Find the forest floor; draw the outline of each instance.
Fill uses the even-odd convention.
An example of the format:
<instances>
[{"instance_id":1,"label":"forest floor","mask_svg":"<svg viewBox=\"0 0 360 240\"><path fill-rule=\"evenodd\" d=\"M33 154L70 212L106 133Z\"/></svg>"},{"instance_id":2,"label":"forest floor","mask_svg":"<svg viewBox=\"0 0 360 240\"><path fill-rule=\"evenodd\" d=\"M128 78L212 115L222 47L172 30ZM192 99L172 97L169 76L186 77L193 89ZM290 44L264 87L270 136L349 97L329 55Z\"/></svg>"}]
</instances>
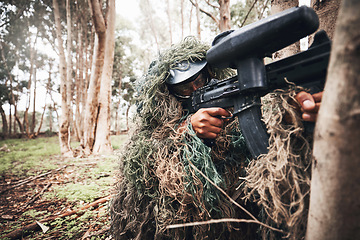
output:
<instances>
[{"instance_id":1,"label":"forest floor","mask_svg":"<svg viewBox=\"0 0 360 240\"><path fill-rule=\"evenodd\" d=\"M24 139L13 139L0 141L0 239L112 239L109 235L110 219L108 208L111 197L114 192L114 188L116 181L116 172L118 168L118 155L122 145L126 139L126 135L112 136L113 154L104 156L94 156L86 158L64 158L60 156L58 137L40 138L30 140ZM74 148L79 143L72 143Z\"/></svg>"}]
</instances>

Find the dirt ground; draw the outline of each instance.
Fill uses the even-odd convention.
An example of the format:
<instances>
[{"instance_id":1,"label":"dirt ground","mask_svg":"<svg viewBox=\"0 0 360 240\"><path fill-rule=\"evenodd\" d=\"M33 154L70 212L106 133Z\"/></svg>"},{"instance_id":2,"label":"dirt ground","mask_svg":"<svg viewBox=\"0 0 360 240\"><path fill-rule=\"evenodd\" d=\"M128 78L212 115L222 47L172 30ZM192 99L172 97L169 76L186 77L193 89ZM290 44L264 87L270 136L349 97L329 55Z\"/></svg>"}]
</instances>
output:
<instances>
[{"instance_id":1,"label":"dirt ground","mask_svg":"<svg viewBox=\"0 0 360 240\"><path fill-rule=\"evenodd\" d=\"M111 197L111 192L105 190L101 197L97 197L90 202L76 201L70 201L65 198L59 198L55 196L50 199L44 195L53 193L57 187L64 187L70 183L88 181L86 173L79 177L78 171L79 165L65 165L54 170L44 171L43 173L29 177L25 177L5 174L0 177L0 239L34 239L110 239L109 234L109 218L107 205ZM85 165L91 170L91 163Z\"/></svg>"}]
</instances>

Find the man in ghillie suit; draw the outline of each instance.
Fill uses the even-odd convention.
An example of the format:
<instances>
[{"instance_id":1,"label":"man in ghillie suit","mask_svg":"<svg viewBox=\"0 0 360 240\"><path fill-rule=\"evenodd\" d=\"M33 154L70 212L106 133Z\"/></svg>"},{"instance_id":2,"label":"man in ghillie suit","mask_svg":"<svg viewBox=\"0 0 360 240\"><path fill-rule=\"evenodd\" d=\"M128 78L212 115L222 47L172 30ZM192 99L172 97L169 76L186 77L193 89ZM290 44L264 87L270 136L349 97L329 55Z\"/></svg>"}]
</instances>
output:
<instances>
[{"instance_id":1,"label":"man in ghillie suit","mask_svg":"<svg viewBox=\"0 0 360 240\"><path fill-rule=\"evenodd\" d=\"M121 156L120 176L116 195L111 202L111 231L114 239L252 239L302 236L306 225L306 207L309 188L309 159L310 149L308 140L304 138L301 118L298 109L289 104L291 98L303 102L310 94L296 95L297 89L271 94L264 100L264 110L265 121L269 128L271 149L268 154L255 160L251 158L236 120L219 119L215 116L230 116L230 111L218 108L203 109L192 115L183 108L181 100L191 94L186 88L196 88L207 83L210 78L223 79L235 73L231 70L214 69L204 61L209 46L198 41L194 38L189 37L180 43L163 52L150 66L147 73L138 83L137 113L134 119L136 126ZM191 80L181 81L185 87L174 88L170 86L175 80L176 73L195 65L197 70L191 70ZM188 227L166 228L174 224L191 223L224 218L229 219L245 219L249 222L226 221L214 224L201 224ZM305 113L305 117L313 118L315 113ZM291 125L282 120L285 116L290 119ZM214 143L210 145L203 139L213 139ZM312 99L311 109L315 108L314 102L320 99ZM245 207L245 211L238 207L238 203ZM224 189L222 193L218 188Z\"/></svg>"}]
</instances>

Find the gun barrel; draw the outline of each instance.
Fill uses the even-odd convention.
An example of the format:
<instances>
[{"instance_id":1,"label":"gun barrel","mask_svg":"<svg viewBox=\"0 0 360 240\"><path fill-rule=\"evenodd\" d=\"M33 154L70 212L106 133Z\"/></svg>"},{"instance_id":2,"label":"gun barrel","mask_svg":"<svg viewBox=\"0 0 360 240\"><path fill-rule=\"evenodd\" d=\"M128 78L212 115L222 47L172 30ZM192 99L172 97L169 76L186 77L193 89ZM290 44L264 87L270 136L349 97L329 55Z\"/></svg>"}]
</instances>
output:
<instances>
[{"instance_id":1,"label":"gun barrel","mask_svg":"<svg viewBox=\"0 0 360 240\"><path fill-rule=\"evenodd\" d=\"M284 79L297 85L309 89L312 94L323 89L325 83L331 48L331 42L325 31L322 30L317 33L314 38L314 42L308 50L274 62L265 66L266 70L268 86L268 90L271 91L275 89L283 88L289 84Z\"/></svg>"},{"instance_id":2,"label":"gun barrel","mask_svg":"<svg viewBox=\"0 0 360 240\"><path fill-rule=\"evenodd\" d=\"M213 66L221 68L230 67L234 68L236 66L235 62L245 58L254 57L262 58L287 46L316 31L319 25L319 20L314 10L305 6L294 7L256 22L248 25L230 33L219 39L215 39L212 47L208 50L206 58L209 63Z\"/></svg>"}]
</instances>

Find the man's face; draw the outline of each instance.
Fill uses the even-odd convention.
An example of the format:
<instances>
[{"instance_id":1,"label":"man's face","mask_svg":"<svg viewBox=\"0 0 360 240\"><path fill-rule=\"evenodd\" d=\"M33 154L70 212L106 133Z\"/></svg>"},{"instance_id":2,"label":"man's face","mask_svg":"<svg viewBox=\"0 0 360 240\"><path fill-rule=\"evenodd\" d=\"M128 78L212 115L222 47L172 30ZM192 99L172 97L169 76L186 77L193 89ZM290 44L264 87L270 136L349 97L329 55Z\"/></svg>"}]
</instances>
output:
<instances>
[{"instance_id":1,"label":"man's face","mask_svg":"<svg viewBox=\"0 0 360 240\"><path fill-rule=\"evenodd\" d=\"M173 90L178 96L186 98L190 96L195 90L207 84L207 78L205 73L201 72L200 73L196 75L189 80L184 83L179 84L173 87Z\"/></svg>"}]
</instances>

